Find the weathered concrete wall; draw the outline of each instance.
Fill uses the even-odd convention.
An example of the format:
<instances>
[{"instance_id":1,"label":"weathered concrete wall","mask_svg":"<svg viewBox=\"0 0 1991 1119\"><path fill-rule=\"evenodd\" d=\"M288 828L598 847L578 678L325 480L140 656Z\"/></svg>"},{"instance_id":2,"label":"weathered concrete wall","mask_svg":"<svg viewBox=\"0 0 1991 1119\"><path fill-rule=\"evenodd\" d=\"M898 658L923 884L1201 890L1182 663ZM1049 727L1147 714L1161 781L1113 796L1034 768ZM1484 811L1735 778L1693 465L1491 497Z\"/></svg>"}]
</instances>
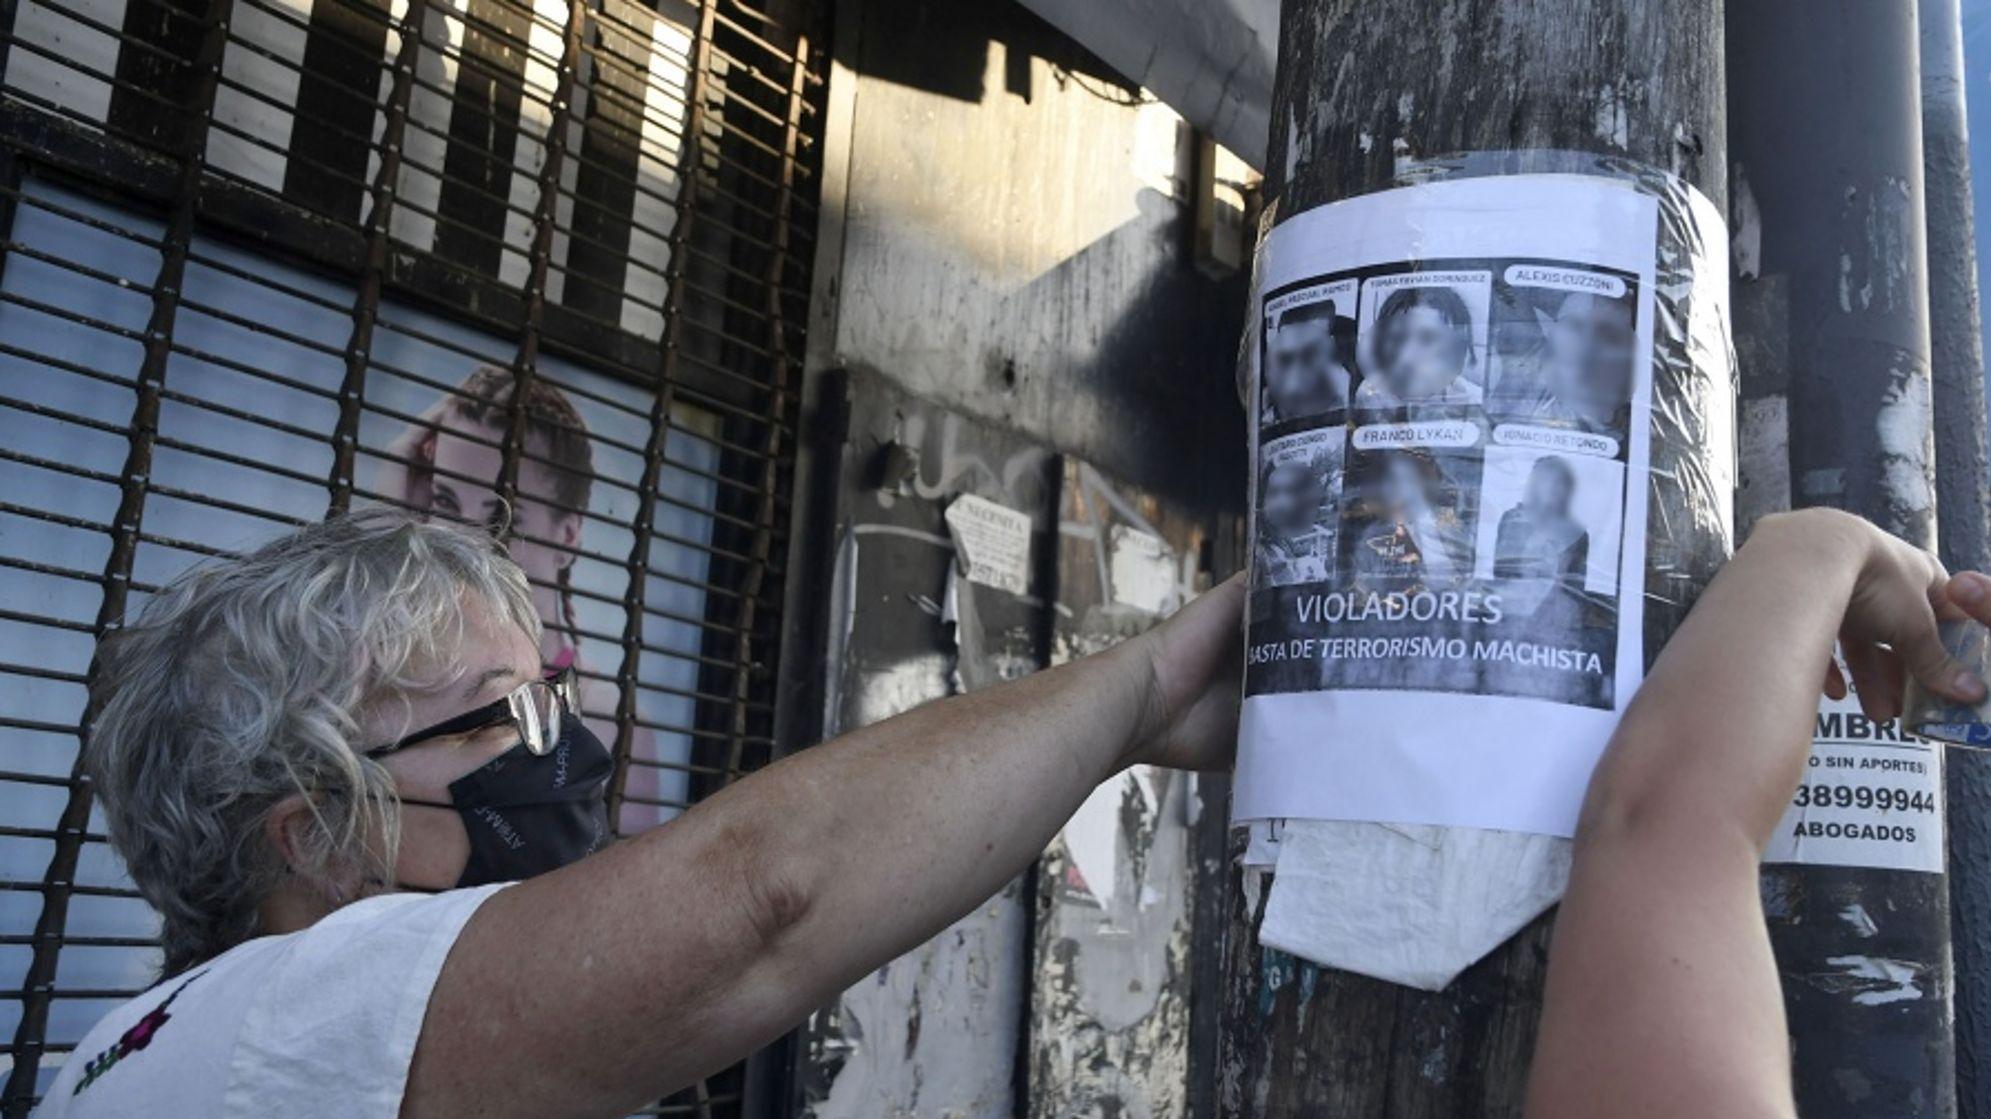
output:
<instances>
[{"instance_id":1,"label":"weathered concrete wall","mask_svg":"<svg viewBox=\"0 0 1991 1119\"><path fill-rule=\"evenodd\" d=\"M1198 776L1140 765L1121 773L1095 790L1048 848L1037 875L1035 952L1030 973L1029 1115L1036 1119L1102 1115L1142 1119L1189 1114L1195 894L1221 888L1221 865L1199 866L1197 829L1213 830L1228 808L1224 785ZM1064 465L1051 662L1056 664L1088 655L1150 628L1211 580L1205 565L1210 531L1201 519L1174 514L1168 506L1068 456Z\"/></svg>"},{"instance_id":2,"label":"weathered concrete wall","mask_svg":"<svg viewBox=\"0 0 1991 1119\"><path fill-rule=\"evenodd\" d=\"M1207 276L1194 262L1196 138L1177 116L1013 2L974 5L854 0L838 7L810 339L808 422L823 440L798 463L798 504L840 510L840 523L798 530L786 666L803 666L784 683L784 739L790 747L968 685L971 660L1004 643L996 630L942 629L946 532L896 523L914 509L930 515L961 491L1023 504L1002 464L941 476L998 444L1091 463L1185 526L1242 510L1244 434L1232 374L1244 278ZM1188 984L1194 957L1208 954L1188 931L1209 924L1191 875L1216 870L1222 837L1190 825L1223 818L1221 787L1144 777L1137 820L1105 830L1116 907L1123 868L1131 907L1124 915L1046 889L1073 864L1073 846L1061 840L1051 870L1040 870L922 948L877 972L815 1018L794 1049L799 1113L818 1117L1076 1115L1192 1115L1192 1034L1214 1049L1214 1019L1197 1023ZM920 427L918 486L902 501L876 472L898 469L852 448L882 438L877 402L825 389L827 370L902 393L893 422ZM1175 531L1199 570L1227 545L1205 548L1196 530ZM1047 631L1056 612L1054 563L1036 605ZM1040 507L1049 524L1060 512L1055 487ZM830 571L857 578L826 594ZM845 593L870 594L853 615ZM1103 848L1080 837L1088 861Z\"/></svg>"},{"instance_id":3,"label":"weathered concrete wall","mask_svg":"<svg viewBox=\"0 0 1991 1119\"><path fill-rule=\"evenodd\" d=\"M1205 277L1192 262L1192 134L1173 111L1123 84L1101 63L1015 3L953 4L863 0L840 18L832 99L853 123L847 138L826 150L824 233L810 337L811 367L879 370L910 390L1019 430L1166 498L1218 508L1242 503L1244 438L1229 375L1243 298L1242 280Z\"/></svg>"},{"instance_id":4,"label":"weathered concrete wall","mask_svg":"<svg viewBox=\"0 0 1991 1119\"><path fill-rule=\"evenodd\" d=\"M1279 6L1277 0L1021 0L1026 5L1093 50L1139 84L1154 91L1193 122L1255 166L1262 168L1267 136L1276 53Z\"/></svg>"},{"instance_id":5,"label":"weathered concrete wall","mask_svg":"<svg viewBox=\"0 0 1991 1119\"><path fill-rule=\"evenodd\" d=\"M926 702L1018 677L1043 667L1049 648L1049 619L1042 597L1050 585L1061 467L1057 456L1024 438L907 396L879 377L855 377L849 382L846 432L841 441L835 503L837 550L830 593L816 605L830 615L824 724L831 735L881 720ZM810 1019L801 1036L801 1107L806 1115L860 1119L1009 1115L1015 1111L1013 1060L1020 1044L1028 934L1026 882L1014 882L924 945L878 969ZM945 508L966 494L1030 515L1035 559L1025 595L971 583L958 576Z\"/></svg>"}]
</instances>

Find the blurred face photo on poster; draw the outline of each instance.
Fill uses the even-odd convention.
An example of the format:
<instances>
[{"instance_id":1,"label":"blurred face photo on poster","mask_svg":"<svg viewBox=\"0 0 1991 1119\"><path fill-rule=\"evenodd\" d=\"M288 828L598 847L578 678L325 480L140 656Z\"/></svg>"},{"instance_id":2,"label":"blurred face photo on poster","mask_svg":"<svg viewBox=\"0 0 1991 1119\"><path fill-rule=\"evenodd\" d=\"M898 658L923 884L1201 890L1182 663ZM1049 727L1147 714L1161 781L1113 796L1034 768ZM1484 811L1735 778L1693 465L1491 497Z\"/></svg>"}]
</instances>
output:
<instances>
[{"instance_id":1,"label":"blurred face photo on poster","mask_svg":"<svg viewBox=\"0 0 1991 1119\"><path fill-rule=\"evenodd\" d=\"M1343 431L1338 427L1267 442L1260 486L1258 577L1264 585L1280 586L1325 580L1331 574L1336 536L1336 497L1341 486Z\"/></svg>"},{"instance_id":2,"label":"blurred face photo on poster","mask_svg":"<svg viewBox=\"0 0 1991 1119\"><path fill-rule=\"evenodd\" d=\"M1283 314L1272 335L1270 347L1270 368L1267 380L1267 423L1329 414L1346 408L1352 378L1335 332L1336 307L1332 300L1292 307Z\"/></svg>"},{"instance_id":3,"label":"blurred face photo on poster","mask_svg":"<svg viewBox=\"0 0 1991 1119\"><path fill-rule=\"evenodd\" d=\"M1479 355L1482 350L1490 276L1484 273L1467 273L1450 282L1420 275L1413 284L1392 276L1375 279L1364 285L1364 307L1373 314L1366 333L1370 361L1356 403L1372 409L1422 404L1478 404L1483 398Z\"/></svg>"},{"instance_id":4,"label":"blurred face photo on poster","mask_svg":"<svg viewBox=\"0 0 1991 1119\"><path fill-rule=\"evenodd\" d=\"M1478 575L1498 581L1515 615L1530 615L1550 595L1615 596L1622 516L1620 506L1624 475L1623 465L1612 458L1500 446L1489 451L1484 465Z\"/></svg>"},{"instance_id":5,"label":"blurred face photo on poster","mask_svg":"<svg viewBox=\"0 0 1991 1119\"><path fill-rule=\"evenodd\" d=\"M1581 582L1586 564L1588 533L1572 514L1572 501L1577 483L1567 459L1547 454L1532 463L1521 498L1502 513L1495 546L1494 575L1505 578L1534 578Z\"/></svg>"},{"instance_id":6,"label":"blurred face photo on poster","mask_svg":"<svg viewBox=\"0 0 1991 1119\"><path fill-rule=\"evenodd\" d=\"M1259 422L1268 425L1313 418L1340 423L1339 416L1349 405L1355 364L1356 327L1353 315L1359 291L1359 283L1352 278L1285 291L1267 299L1264 311L1265 340Z\"/></svg>"},{"instance_id":7,"label":"blurred face photo on poster","mask_svg":"<svg viewBox=\"0 0 1991 1119\"><path fill-rule=\"evenodd\" d=\"M1628 435L1638 342L1635 305L1628 285L1617 276L1539 267L1510 268L1503 303L1503 338L1491 411L1510 419L1624 438ZM1548 284L1592 283L1598 289L1566 291ZM1550 279L1532 284L1524 282L1547 274Z\"/></svg>"},{"instance_id":8,"label":"blurred face photo on poster","mask_svg":"<svg viewBox=\"0 0 1991 1119\"><path fill-rule=\"evenodd\" d=\"M1414 584L1432 586L1455 584L1467 574L1474 545L1466 521L1470 512L1460 506L1475 479L1451 476L1447 468L1464 473L1474 466L1469 460L1455 457L1449 462L1427 450L1388 449L1364 454L1361 507L1350 511L1351 526L1360 525L1350 550L1353 577L1358 586Z\"/></svg>"},{"instance_id":9,"label":"blurred face photo on poster","mask_svg":"<svg viewBox=\"0 0 1991 1119\"><path fill-rule=\"evenodd\" d=\"M1547 389L1563 414L1585 428L1622 430L1631 393L1635 334L1632 307L1626 298L1609 299L1590 293L1572 293L1564 298L1552 322L1545 327L1548 355Z\"/></svg>"}]
</instances>

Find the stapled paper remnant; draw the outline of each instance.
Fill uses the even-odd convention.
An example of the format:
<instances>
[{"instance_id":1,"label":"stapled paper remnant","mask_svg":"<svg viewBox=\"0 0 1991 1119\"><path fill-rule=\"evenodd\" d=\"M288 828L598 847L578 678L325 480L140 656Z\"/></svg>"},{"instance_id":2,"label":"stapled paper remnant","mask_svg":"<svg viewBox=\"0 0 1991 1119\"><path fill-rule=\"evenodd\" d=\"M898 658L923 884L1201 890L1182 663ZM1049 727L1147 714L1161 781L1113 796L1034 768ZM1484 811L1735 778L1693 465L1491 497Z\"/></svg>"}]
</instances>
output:
<instances>
[{"instance_id":1,"label":"stapled paper remnant","mask_svg":"<svg viewBox=\"0 0 1991 1119\"><path fill-rule=\"evenodd\" d=\"M1261 943L1314 961L1420 989L1437 991L1560 899L1567 883L1571 841L1549 836L1465 828L1291 819L1281 829L1276 850L1277 863L1260 933Z\"/></svg>"},{"instance_id":2,"label":"stapled paper remnant","mask_svg":"<svg viewBox=\"0 0 1991 1119\"><path fill-rule=\"evenodd\" d=\"M1124 525L1114 525L1110 530L1110 566L1111 592L1114 603L1157 615L1169 614L1181 604L1177 588L1176 556L1162 537Z\"/></svg>"},{"instance_id":3,"label":"stapled paper remnant","mask_svg":"<svg viewBox=\"0 0 1991 1119\"><path fill-rule=\"evenodd\" d=\"M950 503L945 512L945 520L953 537L967 580L1020 595L1028 593L1030 559L1031 521L1027 514L971 494L964 494Z\"/></svg>"}]
</instances>

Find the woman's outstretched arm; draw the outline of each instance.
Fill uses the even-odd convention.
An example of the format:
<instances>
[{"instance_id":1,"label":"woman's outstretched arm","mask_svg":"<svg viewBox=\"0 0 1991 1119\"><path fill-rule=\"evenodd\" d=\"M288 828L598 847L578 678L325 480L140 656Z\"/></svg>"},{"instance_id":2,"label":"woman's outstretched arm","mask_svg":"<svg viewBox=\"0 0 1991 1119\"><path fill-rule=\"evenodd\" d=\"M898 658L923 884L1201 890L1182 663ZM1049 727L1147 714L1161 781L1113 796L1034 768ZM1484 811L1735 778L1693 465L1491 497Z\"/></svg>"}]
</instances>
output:
<instances>
[{"instance_id":1,"label":"woman's outstretched arm","mask_svg":"<svg viewBox=\"0 0 1991 1119\"><path fill-rule=\"evenodd\" d=\"M804 751L737 782L672 822L585 860L496 893L470 920L446 961L423 1024L402 1112L404 1117L619 1116L750 1053L851 984L981 904L1033 861L1097 783L1130 763L1213 769L1228 764L1235 741L1241 662L1242 583L1234 579L1198 598L1156 629L1090 657L989 689L929 704Z\"/></svg>"},{"instance_id":2,"label":"woman's outstretched arm","mask_svg":"<svg viewBox=\"0 0 1991 1119\"><path fill-rule=\"evenodd\" d=\"M1971 703L1985 686L1946 654L1936 635L1937 620L1969 614L1991 622L1991 579L1972 573L1950 578L1934 558L1846 514L1810 511L1767 518L1715 580L1663 653L1629 709L1593 779L1579 825L1573 874L1555 932L1545 1010L1529 1091L1529 1119L1794 1116L1782 995L1759 901L1758 861L1804 770L1821 688L1844 695L1831 655L1840 640L1863 708L1876 719L1898 715L1905 674L1933 691Z\"/></svg>"}]
</instances>

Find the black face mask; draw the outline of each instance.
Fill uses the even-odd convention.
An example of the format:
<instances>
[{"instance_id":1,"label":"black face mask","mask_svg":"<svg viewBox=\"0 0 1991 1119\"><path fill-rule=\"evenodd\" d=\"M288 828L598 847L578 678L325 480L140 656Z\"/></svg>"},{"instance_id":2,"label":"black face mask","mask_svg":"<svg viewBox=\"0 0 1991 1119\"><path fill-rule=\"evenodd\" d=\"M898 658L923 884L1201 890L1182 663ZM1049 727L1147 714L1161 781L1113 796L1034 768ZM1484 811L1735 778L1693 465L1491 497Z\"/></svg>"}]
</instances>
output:
<instances>
[{"instance_id":1,"label":"black face mask","mask_svg":"<svg viewBox=\"0 0 1991 1119\"><path fill-rule=\"evenodd\" d=\"M460 814L469 839L470 854L457 887L521 880L566 866L601 848L610 836L605 795L615 766L610 751L578 716L565 714L558 743L545 755L533 755L522 743L449 785L454 807Z\"/></svg>"}]
</instances>

